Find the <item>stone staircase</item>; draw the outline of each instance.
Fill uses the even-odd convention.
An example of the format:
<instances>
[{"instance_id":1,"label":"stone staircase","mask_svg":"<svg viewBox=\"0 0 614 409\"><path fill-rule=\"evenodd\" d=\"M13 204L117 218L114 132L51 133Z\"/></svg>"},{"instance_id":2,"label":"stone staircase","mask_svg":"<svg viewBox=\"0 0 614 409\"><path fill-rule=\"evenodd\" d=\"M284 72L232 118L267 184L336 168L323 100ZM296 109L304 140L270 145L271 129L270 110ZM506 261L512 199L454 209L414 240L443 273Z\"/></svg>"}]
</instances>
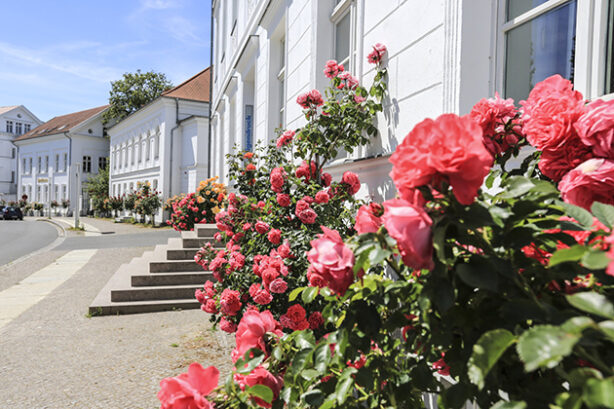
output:
<instances>
[{"instance_id":1,"label":"stone staircase","mask_svg":"<svg viewBox=\"0 0 614 409\"><path fill-rule=\"evenodd\" d=\"M213 275L194 262L194 255L207 242L214 242L213 236L217 231L215 224L202 224L196 226L194 231L183 231L180 238L171 238L166 245L160 245L125 264L121 266L102 289L89 307L89 314L95 315L128 314L163 311L179 309L196 309L201 307L194 297L194 291L202 286Z\"/></svg>"}]
</instances>

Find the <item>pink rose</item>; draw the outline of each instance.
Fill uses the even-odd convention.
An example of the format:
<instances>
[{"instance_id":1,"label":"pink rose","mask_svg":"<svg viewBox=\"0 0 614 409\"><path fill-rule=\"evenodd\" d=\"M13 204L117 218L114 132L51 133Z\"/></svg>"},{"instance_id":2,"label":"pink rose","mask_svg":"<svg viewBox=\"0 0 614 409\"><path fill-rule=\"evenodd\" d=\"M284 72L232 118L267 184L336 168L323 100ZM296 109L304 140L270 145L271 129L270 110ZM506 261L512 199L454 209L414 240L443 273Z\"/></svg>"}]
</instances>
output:
<instances>
[{"instance_id":1,"label":"pink rose","mask_svg":"<svg viewBox=\"0 0 614 409\"><path fill-rule=\"evenodd\" d=\"M417 124L391 156L390 161L393 165L391 176L402 198L410 201L416 187L431 185L437 189L441 189L441 182L445 181L450 184L459 203L466 205L472 204L485 177L489 172L494 159L483 144L481 128L468 116L460 117L454 114L444 114L434 120L427 119Z\"/></svg>"},{"instance_id":2,"label":"pink rose","mask_svg":"<svg viewBox=\"0 0 614 409\"><path fill-rule=\"evenodd\" d=\"M256 303L260 305L265 305L269 304L272 300L272 296L266 288L262 288L259 283L255 283L250 286L249 290L249 294Z\"/></svg>"},{"instance_id":3,"label":"pink rose","mask_svg":"<svg viewBox=\"0 0 614 409\"><path fill-rule=\"evenodd\" d=\"M278 294L281 294L286 292L288 287L287 283L281 278L277 278L271 282L269 286L269 288L270 292Z\"/></svg>"},{"instance_id":4,"label":"pink rose","mask_svg":"<svg viewBox=\"0 0 614 409\"><path fill-rule=\"evenodd\" d=\"M291 250L288 244L284 243L277 248L277 251L280 257L285 258L286 258L290 257L291 253Z\"/></svg>"},{"instance_id":5,"label":"pink rose","mask_svg":"<svg viewBox=\"0 0 614 409\"><path fill-rule=\"evenodd\" d=\"M268 224L262 221L257 221L255 225L255 229L259 234L263 234L269 231L270 227Z\"/></svg>"},{"instance_id":6,"label":"pink rose","mask_svg":"<svg viewBox=\"0 0 614 409\"><path fill-rule=\"evenodd\" d=\"M214 299L210 299L203 301L203 302L201 306L201 310L207 313L212 314L216 314L218 313L218 309L216 305L216 303Z\"/></svg>"},{"instance_id":7,"label":"pink rose","mask_svg":"<svg viewBox=\"0 0 614 409\"><path fill-rule=\"evenodd\" d=\"M423 209L415 206L404 200L400 199L394 199L384 202L385 213L382 217L383 222L390 236L396 240L400 252L404 263L409 267L417 269L432 269L434 265L432 258L433 247L432 244L432 231L431 229L432 221Z\"/></svg>"},{"instance_id":8,"label":"pink rose","mask_svg":"<svg viewBox=\"0 0 614 409\"><path fill-rule=\"evenodd\" d=\"M327 61L324 69L324 73L327 78L331 79L335 77L336 77L339 72L338 66L336 60L330 60L328 61Z\"/></svg>"},{"instance_id":9,"label":"pink rose","mask_svg":"<svg viewBox=\"0 0 614 409\"><path fill-rule=\"evenodd\" d=\"M249 374L244 378L244 382L248 387L252 387L256 385L263 385L269 387L273 393L273 401L275 401L279 396L280 391L283 385L283 381L280 377L276 377L263 367L262 366L258 366ZM272 404L267 402L260 398L256 397L252 397L253 401L260 406L266 408L271 408Z\"/></svg>"},{"instance_id":10,"label":"pink rose","mask_svg":"<svg viewBox=\"0 0 614 409\"><path fill-rule=\"evenodd\" d=\"M564 175L587 160L593 157L590 147L585 145L578 137L571 137L564 145L557 149L551 150L544 150L541 155L538 165L540 172L555 182L559 182Z\"/></svg>"},{"instance_id":11,"label":"pink rose","mask_svg":"<svg viewBox=\"0 0 614 409\"><path fill-rule=\"evenodd\" d=\"M232 353L232 359L234 363L240 358L242 358L249 349L257 348L264 352L268 355L268 350L265 339L265 334L272 334L278 337L284 336L280 325L273 317L270 311L259 312L254 310L247 310L240 322L235 336L236 342L236 346Z\"/></svg>"},{"instance_id":12,"label":"pink rose","mask_svg":"<svg viewBox=\"0 0 614 409\"><path fill-rule=\"evenodd\" d=\"M225 288L220 297L220 309L224 315L233 316L237 314L241 307L240 297L240 293L238 291Z\"/></svg>"},{"instance_id":13,"label":"pink rose","mask_svg":"<svg viewBox=\"0 0 614 409\"><path fill-rule=\"evenodd\" d=\"M517 113L513 99L505 99L500 98L497 92L494 98L480 100L472 109L469 115L482 129L484 144L491 154L494 156L498 155L506 151L518 142L518 137L510 133L506 132L505 126L510 120L514 119Z\"/></svg>"},{"instance_id":14,"label":"pink rose","mask_svg":"<svg viewBox=\"0 0 614 409\"><path fill-rule=\"evenodd\" d=\"M610 262L606 270L606 274L611 275L609 276L614 276L614 233L613 233L605 239L604 242L610 246L609 252L608 250L607 254L610 260Z\"/></svg>"},{"instance_id":15,"label":"pink rose","mask_svg":"<svg viewBox=\"0 0 614 409\"><path fill-rule=\"evenodd\" d=\"M276 200L279 205L283 207L288 207L290 204L290 196L287 194L282 193L278 193L276 197Z\"/></svg>"},{"instance_id":16,"label":"pink rose","mask_svg":"<svg viewBox=\"0 0 614 409\"><path fill-rule=\"evenodd\" d=\"M198 363L193 363L188 367L188 372L175 377L164 378L160 383L160 390L157 395L161 403L161 409L214 409L214 405L204 397L209 394L217 387L219 376L219 372L216 367L211 366L205 369Z\"/></svg>"},{"instance_id":17,"label":"pink rose","mask_svg":"<svg viewBox=\"0 0 614 409\"><path fill-rule=\"evenodd\" d=\"M315 223L317 217L317 213L310 207L307 208L299 212L298 217L301 221L302 223L307 224L311 224Z\"/></svg>"},{"instance_id":18,"label":"pink rose","mask_svg":"<svg viewBox=\"0 0 614 409\"><path fill-rule=\"evenodd\" d=\"M325 191L320 191L316 193L315 198L316 203L323 204L324 202L324 204L329 202L330 198L327 192Z\"/></svg>"},{"instance_id":19,"label":"pink rose","mask_svg":"<svg viewBox=\"0 0 614 409\"><path fill-rule=\"evenodd\" d=\"M360 181L358 177L355 173L348 171L347 171L343 174L341 182L347 185L348 185L348 192L352 195L356 194L359 191L361 186Z\"/></svg>"},{"instance_id":20,"label":"pink rose","mask_svg":"<svg viewBox=\"0 0 614 409\"><path fill-rule=\"evenodd\" d=\"M588 110L575 122L574 127L579 137L585 145L590 146L595 156L610 159L614 159L614 100L605 101L601 100L596 100L588 105Z\"/></svg>"},{"instance_id":21,"label":"pink rose","mask_svg":"<svg viewBox=\"0 0 614 409\"><path fill-rule=\"evenodd\" d=\"M330 185L332 181L332 176L328 173L322 173L321 176L322 184L326 187L330 186Z\"/></svg>"},{"instance_id":22,"label":"pink rose","mask_svg":"<svg viewBox=\"0 0 614 409\"><path fill-rule=\"evenodd\" d=\"M224 317L222 317L219 323L219 326L222 331L229 333L233 333L237 331L237 325Z\"/></svg>"},{"instance_id":23,"label":"pink rose","mask_svg":"<svg viewBox=\"0 0 614 409\"><path fill-rule=\"evenodd\" d=\"M307 254L308 261L312 264L310 267L317 275L321 276L331 290L339 294L343 295L354 280L353 266L354 264L354 255L351 249L345 245L340 235L337 231L320 226L324 234L318 236L318 238L310 242L312 247Z\"/></svg>"},{"instance_id":24,"label":"pink rose","mask_svg":"<svg viewBox=\"0 0 614 409\"><path fill-rule=\"evenodd\" d=\"M295 132L291 130L287 130L277 139L276 146L278 148L280 148L286 145L292 141L294 137L295 133Z\"/></svg>"},{"instance_id":25,"label":"pink rose","mask_svg":"<svg viewBox=\"0 0 614 409\"><path fill-rule=\"evenodd\" d=\"M562 199L566 202L582 207L590 211L593 202L597 201L602 203L614 205L614 161L605 159L589 159L565 175L559 183L558 187L561 192Z\"/></svg>"},{"instance_id":26,"label":"pink rose","mask_svg":"<svg viewBox=\"0 0 614 409\"><path fill-rule=\"evenodd\" d=\"M386 46L380 43L376 43L373 47L373 50L367 57L368 62L372 64L376 64L380 63L387 50Z\"/></svg>"},{"instance_id":27,"label":"pink rose","mask_svg":"<svg viewBox=\"0 0 614 409\"><path fill-rule=\"evenodd\" d=\"M557 74L550 77L535 85L526 101L519 102L523 107L523 130L529 142L539 150L558 149L569 139L574 136L575 132L573 125L585 112L585 103L581 93L573 90L573 84Z\"/></svg>"},{"instance_id":28,"label":"pink rose","mask_svg":"<svg viewBox=\"0 0 614 409\"><path fill-rule=\"evenodd\" d=\"M281 239L281 231L278 229L273 229L271 230L270 230L267 237L269 241L273 244L279 244Z\"/></svg>"},{"instance_id":29,"label":"pink rose","mask_svg":"<svg viewBox=\"0 0 614 409\"><path fill-rule=\"evenodd\" d=\"M277 167L272 170L270 176L270 181L272 190L277 193L281 193L285 181L286 171L281 167Z\"/></svg>"},{"instance_id":30,"label":"pink rose","mask_svg":"<svg viewBox=\"0 0 614 409\"><path fill-rule=\"evenodd\" d=\"M379 229L382 223L381 218L375 215L371 206L364 205L359 208L357 213L355 226L354 227L358 234L371 233L376 233Z\"/></svg>"}]
</instances>

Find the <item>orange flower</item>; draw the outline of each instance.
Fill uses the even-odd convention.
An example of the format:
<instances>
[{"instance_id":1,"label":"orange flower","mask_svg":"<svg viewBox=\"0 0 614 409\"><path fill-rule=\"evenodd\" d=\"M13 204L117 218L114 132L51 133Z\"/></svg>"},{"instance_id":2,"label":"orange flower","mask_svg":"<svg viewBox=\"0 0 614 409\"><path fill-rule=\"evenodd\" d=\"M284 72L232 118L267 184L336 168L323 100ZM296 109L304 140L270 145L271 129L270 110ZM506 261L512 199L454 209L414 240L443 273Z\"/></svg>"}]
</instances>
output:
<instances>
[{"instance_id":1,"label":"orange flower","mask_svg":"<svg viewBox=\"0 0 614 409\"><path fill-rule=\"evenodd\" d=\"M200 204L202 204L205 200L202 196L198 196L197 198L197 202Z\"/></svg>"},{"instance_id":2,"label":"orange flower","mask_svg":"<svg viewBox=\"0 0 614 409\"><path fill-rule=\"evenodd\" d=\"M254 171L256 170L256 166L254 164L250 163L245 167L246 171Z\"/></svg>"},{"instance_id":3,"label":"orange flower","mask_svg":"<svg viewBox=\"0 0 614 409\"><path fill-rule=\"evenodd\" d=\"M252 159L253 155L254 155L253 152L247 152L244 154L244 158L247 159Z\"/></svg>"}]
</instances>

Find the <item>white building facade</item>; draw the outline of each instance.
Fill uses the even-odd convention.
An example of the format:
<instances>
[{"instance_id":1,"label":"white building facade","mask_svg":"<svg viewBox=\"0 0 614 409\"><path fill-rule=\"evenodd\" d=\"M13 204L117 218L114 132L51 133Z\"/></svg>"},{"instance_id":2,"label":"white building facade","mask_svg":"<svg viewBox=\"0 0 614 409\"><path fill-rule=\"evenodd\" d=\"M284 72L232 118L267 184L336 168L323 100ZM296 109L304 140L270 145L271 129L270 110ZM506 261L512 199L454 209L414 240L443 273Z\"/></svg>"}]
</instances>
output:
<instances>
[{"instance_id":1,"label":"white building facade","mask_svg":"<svg viewBox=\"0 0 614 409\"><path fill-rule=\"evenodd\" d=\"M28 202L43 203L47 208L52 200L59 203L68 199L70 212L74 212L77 202L81 213L88 211L88 198L83 186L89 177L96 174L108 165L109 141L105 134L102 117L107 105L54 118L16 139L15 143L19 148L18 162L19 166L18 191L19 196L28 195Z\"/></svg>"},{"instance_id":2,"label":"white building facade","mask_svg":"<svg viewBox=\"0 0 614 409\"><path fill-rule=\"evenodd\" d=\"M166 92L156 100L132 114L109 129L110 145L110 166L109 196L120 196L135 191L139 182L149 182L153 188L159 192L163 201L176 194L194 192L200 181L208 177L208 157L210 69L206 69L178 86Z\"/></svg>"},{"instance_id":3,"label":"white building facade","mask_svg":"<svg viewBox=\"0 0 614 409\"><path fill-rule=\"evenodd\" d=\"M295 129L304 123L301 107L295 102L298 95L315 88L322 91L328 83L322 72L327 59L337 59L366 86L370 84L375 72L366 59L374 43L387 45L388 95L384 102L384 112L378 115L377 124L380 134L371 144L330 165L328 171L338 178L346 169L356 172L364 184L359 195L379 199L395 196L394 186L388 175L391 168L388 158L412 127L427 117L434 117L447 112L466 114L479 99L498 93L518 101L526 98L533 85L547 77L557 73L573 81L576 88L589 99L614 95L614 31L612 17L614 0L262 0L214 0L212 7L214 34L212 41L212 59L215 70L212 81L211 152L212 174L221 176L224 182L228 170L224 157L235 143L248 151L256 141L271 141L277 128Z\"/></svg>"},{"instance_id":4,"label":"white building facade","mask_svg":"<svg viewBox=\"0 0 614 409\"><path fill-rule=\"evenodd\" d=\"M14 143L15 139L35 128L42 123L35 115L22 105L10 106L0 107L0 202L17 201L18 163L18 158L17 147Z\"/></svg>"}]
</instances>

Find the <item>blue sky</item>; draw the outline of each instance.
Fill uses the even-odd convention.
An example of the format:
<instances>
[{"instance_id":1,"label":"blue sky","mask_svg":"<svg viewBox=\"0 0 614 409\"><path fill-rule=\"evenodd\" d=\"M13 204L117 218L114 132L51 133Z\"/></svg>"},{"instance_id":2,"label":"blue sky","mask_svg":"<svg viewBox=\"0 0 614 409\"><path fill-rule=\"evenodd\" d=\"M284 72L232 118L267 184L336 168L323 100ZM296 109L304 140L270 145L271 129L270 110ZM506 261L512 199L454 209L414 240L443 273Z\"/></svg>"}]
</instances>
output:
<instances>
[{"instance_id":1,"label":"blue sky","mask_svg":"<svg viewBox=\"0 0 614 409\"><path fill-rule=\"evenodd\" d=\"M0 30L0 105L24 105L43 121L65 114L106 104L110 87L110 81L118 79L126 72L154 70L165 73L175 86L208 66L210 57L210 0L29 0L20 2L3 2Z\"/></svg>"}]
</instances>

